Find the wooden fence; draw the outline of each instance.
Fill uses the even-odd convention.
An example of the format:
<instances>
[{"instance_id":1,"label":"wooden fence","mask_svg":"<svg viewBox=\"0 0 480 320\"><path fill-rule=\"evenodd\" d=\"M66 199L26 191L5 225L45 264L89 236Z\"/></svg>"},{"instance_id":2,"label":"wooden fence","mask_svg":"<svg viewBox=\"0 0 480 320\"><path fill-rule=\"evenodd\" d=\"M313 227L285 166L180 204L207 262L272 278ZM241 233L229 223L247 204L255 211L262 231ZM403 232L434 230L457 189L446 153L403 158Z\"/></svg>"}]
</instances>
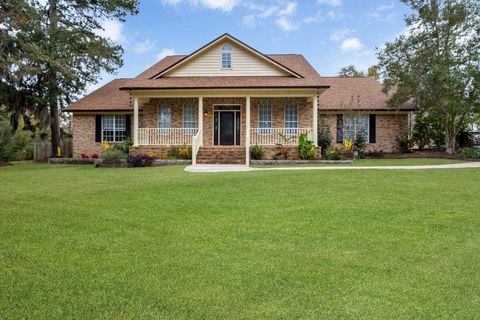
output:
<instances>
[{"instance_id":1,"label":"wooden fence","mask_svg":"<svg viewBox=\"0 0 480 320\"><path fill-rule=\"evenodd\" d=\"M51 148L51 141L33 141L33 156L34 160L45 160L51 157L57 155L52 155ZM61 142L61 152L63 158L68 158L72 156L72 140L65 140Z\"/></svg>"}]
</instances>

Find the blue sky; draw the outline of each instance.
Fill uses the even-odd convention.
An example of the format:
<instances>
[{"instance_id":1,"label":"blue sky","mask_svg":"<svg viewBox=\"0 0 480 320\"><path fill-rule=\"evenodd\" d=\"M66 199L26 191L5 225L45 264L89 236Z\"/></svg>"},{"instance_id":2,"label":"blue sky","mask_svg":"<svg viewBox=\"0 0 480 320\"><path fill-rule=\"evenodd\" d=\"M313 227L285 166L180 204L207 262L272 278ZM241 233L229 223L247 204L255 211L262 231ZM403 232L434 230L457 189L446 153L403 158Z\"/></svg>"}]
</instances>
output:
<instances>
[{"instance_id":1,"label":"blue sky","mask_svg":"<svg viewBox=\"0 0 480 320\"><path fill-rule=\"evenodd\" d=\"M254 1L232 0L141 0L139 15L128 17L125 23L108 21L103 24L105 30L100 32L124 47L124 65L116 75L102 75L102 80L96 85L91 87L89 91L117 77L133 77L167 54L188 54L222 34L227 32L260 51L264 53L299 53L304 55L322 76L335 76L341 67L351 64L365 70L376 62L375 54L376 48L389 41L405 30L404 15L409 13L408 7L396 0L276 0Z\"/></svg>"}]
</instances>

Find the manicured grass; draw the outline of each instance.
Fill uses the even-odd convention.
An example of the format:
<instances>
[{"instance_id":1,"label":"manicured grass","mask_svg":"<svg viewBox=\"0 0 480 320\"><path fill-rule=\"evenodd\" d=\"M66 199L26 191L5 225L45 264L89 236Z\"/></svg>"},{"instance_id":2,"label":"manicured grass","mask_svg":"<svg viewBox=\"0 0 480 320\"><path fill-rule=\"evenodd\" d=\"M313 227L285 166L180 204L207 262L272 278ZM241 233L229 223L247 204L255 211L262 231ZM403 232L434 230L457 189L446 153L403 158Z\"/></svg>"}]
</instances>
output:
<instances>
[{"instance_id":1,"label":"manicured grass","mask_svg":"<svg viewBox=\"0 0 480 320\"><path fill-rule=\"evenodd\" d=\"M351 164L299 164L263 165L255 165L254 167L262 168L263 167L278 167L301 166L405 166L428 165L441 165L446 164L461 163L466 161L450 159L424 158L406 158L404 159L360 159L356 160Z\"/></svg>"},{"instance_id":2,"label":"manicured grass","mask_svg":"<svg viewBox=\"0 0 480 320\"><path fill-rule=\"evenodd\" d=\"M217 174L187 174L179 167L99 169L78 165L18 164L0 169L0 319L267 319L476 319L480 313L480 169L397 171L275 171Z\"/></svg>"}]
</instances>

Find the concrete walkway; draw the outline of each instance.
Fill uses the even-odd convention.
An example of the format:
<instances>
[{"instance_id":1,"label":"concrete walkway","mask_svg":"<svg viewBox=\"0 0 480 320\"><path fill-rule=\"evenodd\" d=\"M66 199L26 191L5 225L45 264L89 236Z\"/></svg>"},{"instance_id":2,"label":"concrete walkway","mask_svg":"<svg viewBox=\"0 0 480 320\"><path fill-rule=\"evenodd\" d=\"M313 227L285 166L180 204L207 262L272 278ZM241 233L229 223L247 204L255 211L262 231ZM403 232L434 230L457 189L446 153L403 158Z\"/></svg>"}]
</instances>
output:
<instances>
[{"instance_id":1,"label":"concrete walkway","mask_svg":"<svg viewBox=\"0 0 480 320\"><path fill-rule=\"evenodd\" d=\"M423 165L401 166L309 166L301 167L297 166L285 167L276 167L254 168L244 165L221 165L217 164L205 165L193 165L185 167L185 171L195 173L207 173L230 172L262 171L274 171L297 170L413 170L436 169L450 169L473 168L480 168L480 162L468 162L462 163L436 165Z\"/></svg>"}]
</instances>

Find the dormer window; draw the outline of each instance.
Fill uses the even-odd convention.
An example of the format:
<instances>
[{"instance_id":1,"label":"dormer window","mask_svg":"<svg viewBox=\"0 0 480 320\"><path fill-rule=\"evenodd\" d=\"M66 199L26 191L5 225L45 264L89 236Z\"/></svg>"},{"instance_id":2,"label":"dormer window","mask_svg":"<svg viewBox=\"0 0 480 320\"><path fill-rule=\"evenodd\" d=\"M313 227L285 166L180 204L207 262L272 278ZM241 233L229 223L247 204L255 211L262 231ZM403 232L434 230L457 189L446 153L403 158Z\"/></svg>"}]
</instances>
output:
<instances>
[{"instance_id":1,"label":"dormer window","mask_svg":"<svg viewBox=\"0 0 480 320\"><path fill-rule=\"evenodd\" d=\"M232 65L232 47L230 44L226 44L222 46L221 55L221 65L222 69L231 69Z\"/></svg>"}]
</instances>

